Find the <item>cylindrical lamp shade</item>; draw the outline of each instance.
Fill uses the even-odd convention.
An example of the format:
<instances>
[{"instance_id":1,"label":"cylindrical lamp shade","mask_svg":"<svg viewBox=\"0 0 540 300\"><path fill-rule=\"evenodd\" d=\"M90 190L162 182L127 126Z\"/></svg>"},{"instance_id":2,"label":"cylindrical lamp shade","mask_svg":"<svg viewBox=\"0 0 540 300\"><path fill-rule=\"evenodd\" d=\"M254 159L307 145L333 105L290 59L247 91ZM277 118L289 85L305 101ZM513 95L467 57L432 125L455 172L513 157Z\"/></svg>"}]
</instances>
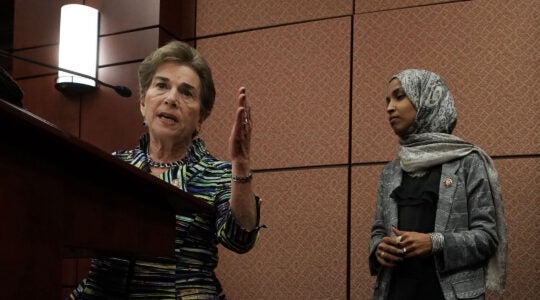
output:
<instances>
[{"instance_id":1,"label":"cylindrical lamp shade","mask_svg":"<svg viewBox=\"0 0 540 300\"><path fill-rule=\"evenodd\" d=\"M70 71L74 71L91 77L96 79L97 67L97 62L99 14L98 10L88 6L76 4L68 4L61 7L59 55L59 67ZM81 90L94 89L97 81L65 72L59 71L56 85L59 89L72 90Z\"/></svg>"}]
</instances>

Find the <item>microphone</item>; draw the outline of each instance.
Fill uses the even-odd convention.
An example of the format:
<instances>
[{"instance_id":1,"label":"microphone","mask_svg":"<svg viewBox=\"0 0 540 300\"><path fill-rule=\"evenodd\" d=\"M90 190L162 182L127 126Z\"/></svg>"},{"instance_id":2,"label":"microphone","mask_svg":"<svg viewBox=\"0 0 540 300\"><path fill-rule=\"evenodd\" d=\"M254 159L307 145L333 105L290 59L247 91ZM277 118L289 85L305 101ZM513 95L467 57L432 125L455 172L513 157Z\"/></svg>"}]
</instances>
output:
<instances>
[{"instance_id":1,"label":"microphone","mask_svg":"<svg viewBox=\"0 0 540 300\"><path fill-rule=\"evenodd\" d=\"M116 93L123 97L130 97L132 94L131 90L125 86L110 86L111 88L115 90Z\"/></svg>"},{"instance_id":2,"label":"microphone","mask_svg":"<svg viewBox=\"0 0 540 300\"><path fill-rule=\"evenodd\" d=\"M58 70L85 78L96 81L99 84L112 89L119 95L123 97L130 97L132 94L131 90L125 86L115 86L101 81L88 75L77 72L70 70L36 61L23 57L14 54L1 49L0 50L0 55L5 57L18 59L23 61L51 69ZM62 86L62 82L56 85Z\"/></svg>"}]
</instances>

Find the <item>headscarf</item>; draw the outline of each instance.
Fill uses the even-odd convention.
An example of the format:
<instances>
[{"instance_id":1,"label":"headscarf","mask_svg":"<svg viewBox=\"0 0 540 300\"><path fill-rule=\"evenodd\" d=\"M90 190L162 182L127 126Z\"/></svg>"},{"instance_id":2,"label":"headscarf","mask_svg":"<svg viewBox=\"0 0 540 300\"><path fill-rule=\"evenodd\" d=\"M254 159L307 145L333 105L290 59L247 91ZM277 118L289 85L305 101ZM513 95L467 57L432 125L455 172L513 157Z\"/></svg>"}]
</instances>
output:
<instances>
[{"instance_id":1,"label":"headscarf","mask_svg":"<svg viewBox=\"0 0 540 300\"><path fill-rule=\"evenodd\" d=\"M457 114L454 103L454 100L448 88L439 75L425 70L410 69L401 72L393 77L398 79L417 112L415 121L409 129L409 134L432 133L436 132L445 133L451 133L456 125L457 119Z\"/></svg>"},{"instance_id":2,"label":"headscarf","mask_svg":"<svg viewBox=\"0 0 540 300\"><path fill-rule=\"evenodd\" d=\"M429 71L416 69L409 69L393 76L390 80L397 78L400 82L405 92L417 110L416 119L409 129L408 133L400 138L400 147L398 153L401 167L404 171L413 174L421 174L431 167L445 163L458 158L464 157L473 152L478 153L484 162L496 212L496 225L499 242L496 253L489 258L486 274L486 288L499 292L503 292L505 286L507 269L507 245L506 224L498 175L492 160L482 149L451 134L457 122L457 115L453 98L447 86L438 75Z\"/></svg>"}]
</instances>

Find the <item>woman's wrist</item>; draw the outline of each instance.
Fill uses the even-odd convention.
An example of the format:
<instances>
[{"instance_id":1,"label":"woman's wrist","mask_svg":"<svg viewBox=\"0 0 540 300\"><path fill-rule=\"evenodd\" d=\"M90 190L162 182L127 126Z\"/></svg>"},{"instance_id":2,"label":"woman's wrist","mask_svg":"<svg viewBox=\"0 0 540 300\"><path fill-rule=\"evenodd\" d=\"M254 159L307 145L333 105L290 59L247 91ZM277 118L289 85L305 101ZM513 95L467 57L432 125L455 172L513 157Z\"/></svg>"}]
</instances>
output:
<instances>
[{"instance_id":1,"label":"woman's wrist","mask_svg":"<svg viewBox=\"0 0 540 300\"><path fill-rule=\"evenodd\" d=\"M246 175L238 175L233 173L231 176L231 178L233 182L244 183L250 182L252 178L252 174L251 170L249 170Z\"/></svg>"},{"instance_id":2,"label":"woman's wrist","mask_svg":"<svg viewBox=\"0 0 540 300\"><path fill-rule=\"evenodd\" d=\"M241 160L233 160L231 163L232 169L232 173L235 175L243 176L247 175L247 173L251 171L251 165L249 160L245 160L243 159Z\"/></svg>"}]
</instances>

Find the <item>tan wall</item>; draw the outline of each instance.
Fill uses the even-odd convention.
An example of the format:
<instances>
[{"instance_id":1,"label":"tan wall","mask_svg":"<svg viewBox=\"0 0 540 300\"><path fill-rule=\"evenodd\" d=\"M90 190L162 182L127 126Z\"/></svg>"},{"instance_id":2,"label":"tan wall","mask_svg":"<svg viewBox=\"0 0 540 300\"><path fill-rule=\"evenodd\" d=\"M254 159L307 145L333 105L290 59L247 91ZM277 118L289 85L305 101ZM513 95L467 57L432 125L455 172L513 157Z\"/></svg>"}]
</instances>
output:
<instances>
[{"instance_id":1,"label":"tan wall","mask_svg":"<svg viewBox=\"0 0 540 300\"><path fill-rule=\"evenodd\" d=\"M387 123L384 108L385 83L389 76L405 68L425 68L439 73L447 81L456 100L459 118L455 134L480 146L493 156L500 174L509 228L509 273L507 289L503 295L489 294L488 299L533 299L540 291L537 279L540 263L535 249L540 242L537 234L540 154L538 118L539 90L538 1L475 0L471 1L385 0L279 0L259 1L237 0L189 1L127 0L89 0L83 2L101 10L100 66L98 78L109 83L127 85L135 94L127 101L102 86L97 92L73 99L54 90L54 72L14 61L14 74L25 91L25 104L29 110L108 152L122 148L132 148L142 130L136 95L136 67L145 54L172 37L190 39L211 63L218 95L215 110L203 127L202 134L213 153L227 160L226 144L233 113L235 91L240 86L246 86L255 124L253 143L253 162L256 189L263 199L262 220L269 228L262 231L258 246L248 254L238 255L222 249L218 273L230 299L370 299L374 278L369 276L366 256L378 175L385 162L395 158L397 142ZM17 53L56 64L60 5L77 1L17 0L15 7L14 47ZM65 274L74 273L76 262L66 261ZM66 288L78 280L74 274L66 283Z\"/></svg>"},{"instance_id":2,"label":"tan wall","mask_svg":"<svg viewBox=\"0 0 540 300\"><path fill-rule=\"evenodd\" d=\"M226 158L226 139L233 110L234 92L237 86L246 85L255 123L253 154L257 190L264 199L262 220L270 227L263 231L258 247L248 254L237 255L222 250L219 274L231 299L370 299L374 278L369 276L366 257L378 176L384 162L396 158L397 141L388 125L384 108L386 81L392 74L410 67L429 69L441 74L453 91L457 103L459 118L456 135L477 144L493 156L500 173L509 225L510 255L507 291L501 296L490 294L488 299L530 299L540 292L540 286L532 274L538 275L539 260L529 248L540 242L534 234L538 217L540 150L536 107L539 103L538 22L539 5L530 1L481 0L444 3L449 1L263 1L254 6L248 1L198 1L197 20L198 49L210 60L217 82L218 96L215 113L202 130L213 152Z\"/></svg>"}]
</instances>

